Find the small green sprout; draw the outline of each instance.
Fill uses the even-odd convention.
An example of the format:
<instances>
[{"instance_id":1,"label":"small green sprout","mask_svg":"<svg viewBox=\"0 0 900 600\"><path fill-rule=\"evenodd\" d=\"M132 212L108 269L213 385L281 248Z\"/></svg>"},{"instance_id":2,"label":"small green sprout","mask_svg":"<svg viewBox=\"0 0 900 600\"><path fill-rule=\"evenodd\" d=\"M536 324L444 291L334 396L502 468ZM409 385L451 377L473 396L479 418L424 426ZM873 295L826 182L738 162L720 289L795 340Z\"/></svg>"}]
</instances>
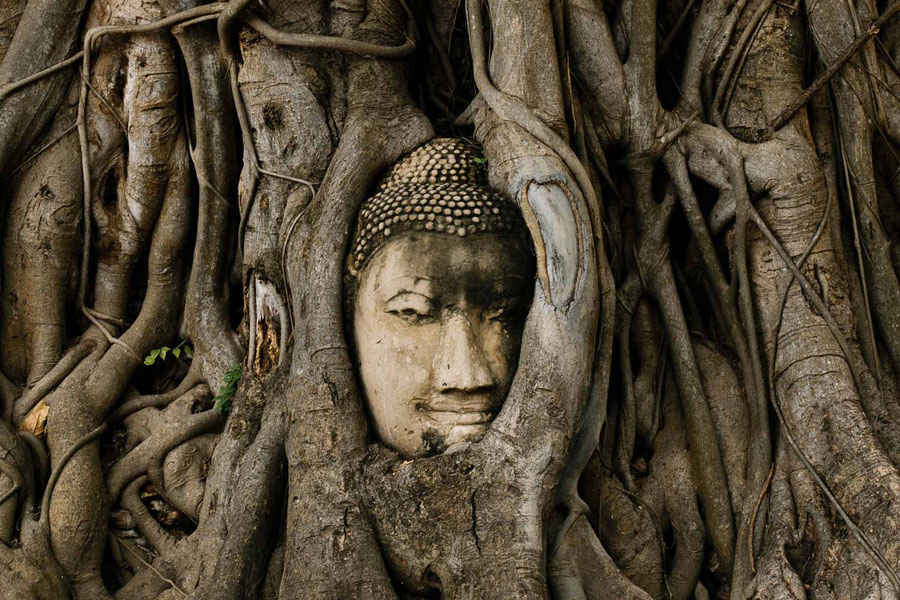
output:
<instances>
[{"instance_id":1,"label":"small green sprout","mask_svg":"<svg viewBox=\"0 0 900 600\"><path fill-rule=\"evenodd\" d=\"M167 346L163 346L152 350L144 359L144 365L149 366L153 366L158 359L165 361L170 353L176 358L180 358L182 351L187 359L193 359L193 350L189 345L185 345L187 340L184 340L173 349Z\"/></svg>"},{"instance_id":2,"label":"small green sprout","mask_svg":"<svg viewBox=\"0 0 900 600\"><path fill-rule=\"evenodd\" d=\"M239 383L242 377L242 364L236 363L226 372L223 384L219 389L219 393L214 399L214 408L219 412L227 414L231 411L231 403L232 399L236 393Z\"/></svg>"},{"instance_id":3,"label":"small green sprout","mask_svg":"<svg viewBox=\"0 0 900 600\"><path fill-rule=\"evenodd\" d=\"M488 160L486 157L478 156L480 157L475 157L473 160L475 164L479 165L482 169L486 169L487 168Z\"/></svg>"}]
</instances>

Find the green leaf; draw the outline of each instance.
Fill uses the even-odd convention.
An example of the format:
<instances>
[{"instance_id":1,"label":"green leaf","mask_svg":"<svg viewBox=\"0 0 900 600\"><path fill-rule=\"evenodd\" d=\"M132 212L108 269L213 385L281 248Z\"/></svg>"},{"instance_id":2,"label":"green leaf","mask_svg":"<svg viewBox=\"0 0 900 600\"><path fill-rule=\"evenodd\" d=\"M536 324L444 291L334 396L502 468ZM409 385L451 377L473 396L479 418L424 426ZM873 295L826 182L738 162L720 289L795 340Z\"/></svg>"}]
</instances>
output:
<instances>
[{"instance_id":1,"label":"green leaf","mask_svg":"<svg viewBox=\"0 0 900 600\"><path fill-rule=\"evenodd\" d=\"M148 356L144 360L144 365L151 366L158 360L166 360L170 353L177 359L181 357L182 351L187 359L193 359L193 349L188 345L186 345L187 339L180 342L174 349L168 346L164 346L151 350ZM237 381L240 379L240 369L238 369Z\"/></svg>"},{"instance_id":2,"label":"green leaf","mask_svg":"<svg viewBox=\"0 0 900 600\"><path fill-rule=\"evenodd\" d=\"M214 398L214 407L218 412L223 413L229 413L231 409L231 400L233 396L234 392L229 395L224 395L226 394L219 395Z\"/></svg>"},{"instance_id":3,"label":"green leaf","mask_svg":"<svg viewBox=\"0 0 900 600\"><path fill-rule=\"evenodd\" d=\"M241 378L241 369L240 365L236 365L229 370L225 375L224 380L226 384L230 384L239 382Z\"/></svg>"},{"instance_id":4,"label":"green leaf","mask_svg":"<svg viewBox=\"0 0 900 600\"><path fill-rule=\"evenodd\" d=\"M148 366L152 366L156 361L160 354L160 349L153 349L149 354L144 360L144 364Z\"/></svg>"},{"instance_id":5,"label":"green leaf","mask_svg":"<svg viewBox=\"0 0 900 600\"><path fill-rule=\"evenodd\" d=\"M238 385L242 377L242 365L238 363L232 366L226 373L223 379L223 385L219 388L219 393L214 399L214 408L219 412L227 413L231 411L231 401L237 391Z\"/></svg>"}]
</instances>

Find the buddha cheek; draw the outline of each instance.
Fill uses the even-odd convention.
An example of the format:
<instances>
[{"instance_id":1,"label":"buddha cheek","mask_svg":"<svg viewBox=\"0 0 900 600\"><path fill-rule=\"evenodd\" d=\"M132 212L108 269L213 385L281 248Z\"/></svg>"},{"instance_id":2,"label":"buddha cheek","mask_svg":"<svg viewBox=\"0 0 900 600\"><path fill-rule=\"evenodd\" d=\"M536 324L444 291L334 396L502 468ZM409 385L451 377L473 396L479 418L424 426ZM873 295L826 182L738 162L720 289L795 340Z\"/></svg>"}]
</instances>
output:
<instances>
[{"instance_id":1,"label":"buddha cheek","mask_svg":"<svg viewBox=\"0 0 900 600\"><path fill-rule=\"evenodd\" d=\"M502 323L490 322L485 324L482 336L483 351L497 383L497 392L501 398L505 398L511 384L517 363L520 346L520 338L512 334L508 326Z\"/></svg>"},{"instance_id":2,"label":"buddha cheek","mask_svg":"<svg viewBox=\"0 0 900 600\"><path fill-rule=\"evenodd\" d=\"M397 327L388 327L378 338L379 342L373 346L371 354L374 361L364 375L366 393L377 428L383 440L406 455L412 455L422 451L422 437L431 424L416 406L430 394L431 358L435 350L429 347L426 327L402 327L403 331L396 331Z\"/></svg>"}]
</instances>

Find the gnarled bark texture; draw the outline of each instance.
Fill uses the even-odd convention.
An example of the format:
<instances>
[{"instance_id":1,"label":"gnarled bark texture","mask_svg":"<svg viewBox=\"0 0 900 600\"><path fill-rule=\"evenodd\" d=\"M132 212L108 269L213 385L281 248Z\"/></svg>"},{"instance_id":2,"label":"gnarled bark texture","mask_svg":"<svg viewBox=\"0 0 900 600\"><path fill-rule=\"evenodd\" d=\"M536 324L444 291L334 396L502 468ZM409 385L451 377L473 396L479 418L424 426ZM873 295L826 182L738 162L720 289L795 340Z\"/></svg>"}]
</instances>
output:
<instances>
[{"instance_id":1,"label":"gnarled bark texture","mask_svg":"<svg viewBox=\"0 0 900 600\"><path fill-rule=\"evenodd\" d=\"M56 600L500 598L573 600L654 599L900 599L900 1L894 0L342 0L311 2L292 0L0 0L0 597ZM343 268L357 211L387 167L434 136L466 136L480 143L489 181L519 204L538 260L534 294L511 392L483 440L407 461L375 440L358 384L344 322Z\"/></svg>"}]
</instances>

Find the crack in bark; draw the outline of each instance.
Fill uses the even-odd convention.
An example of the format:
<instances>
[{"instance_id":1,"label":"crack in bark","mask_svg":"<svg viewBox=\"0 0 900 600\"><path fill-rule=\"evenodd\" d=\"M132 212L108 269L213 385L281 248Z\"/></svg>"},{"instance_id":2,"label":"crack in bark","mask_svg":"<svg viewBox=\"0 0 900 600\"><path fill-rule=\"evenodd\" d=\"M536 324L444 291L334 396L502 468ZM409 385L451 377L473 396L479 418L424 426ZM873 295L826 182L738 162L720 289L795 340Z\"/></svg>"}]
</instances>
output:
<instances>
[{"instance_id":1,"label":"crack in bark","mask_svg":"<svg viewBox=\"0 0 900 600\"><path fill-rule=\"evenodd\" d=\"M470 496L471 516L472 523L471 530L479 555L483 554L482 553L481 543L477 529L478 525L477 515L476 498L477 491L473 491Z\"/></svg>"}]
</instances>

